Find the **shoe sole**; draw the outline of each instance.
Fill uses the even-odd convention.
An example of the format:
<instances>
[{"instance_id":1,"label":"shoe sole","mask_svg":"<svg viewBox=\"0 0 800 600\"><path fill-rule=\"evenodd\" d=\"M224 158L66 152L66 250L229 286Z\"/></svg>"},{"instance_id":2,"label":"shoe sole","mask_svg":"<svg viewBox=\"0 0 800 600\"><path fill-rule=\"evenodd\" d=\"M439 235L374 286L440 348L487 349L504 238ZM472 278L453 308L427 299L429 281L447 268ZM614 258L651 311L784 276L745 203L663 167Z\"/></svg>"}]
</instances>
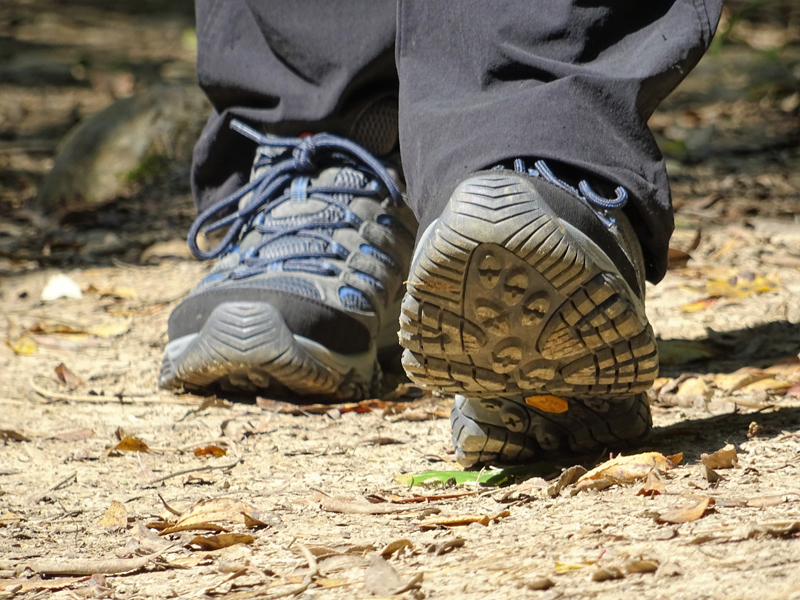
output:
<instances>
[{"instance_id":1,"label":"shoe sole","mask_svg":"<svg viewBox=\"0 0 800 600\"><path fill-rule=\"evenodd\" d=\"M330 352L320 345L292 334L277 309L267 303L251 302L228 302L216 307L199 332L172 341L166 346L158 382L162 388L173 389L181 387L206 388L216 383L222 388L248 392L267 391L317 397L324 400L354 400L369 397L380 377L374 351L350 357Z\"/></svg>"},{"instance_id":2,"label":"shoe sole","mask_svg":"<svg viewBox=\"0 0 800 600\"><path fill-rule=\"evenodd\" d=\"M489 462L527 462L543 451L584 451L611 443L641 438L650 430L649 410L644 395L659 371L656 344L642 304L615 266L590 239L554 215L534 186L520 176L486 173L472 177L457 188L441 217L427 230L416 251L401 311L400 343L404 348L403 365L410 378L420 385L459 395L452 408L453 438L460 461L466 465Z\"/></svg>"}]
</instances>

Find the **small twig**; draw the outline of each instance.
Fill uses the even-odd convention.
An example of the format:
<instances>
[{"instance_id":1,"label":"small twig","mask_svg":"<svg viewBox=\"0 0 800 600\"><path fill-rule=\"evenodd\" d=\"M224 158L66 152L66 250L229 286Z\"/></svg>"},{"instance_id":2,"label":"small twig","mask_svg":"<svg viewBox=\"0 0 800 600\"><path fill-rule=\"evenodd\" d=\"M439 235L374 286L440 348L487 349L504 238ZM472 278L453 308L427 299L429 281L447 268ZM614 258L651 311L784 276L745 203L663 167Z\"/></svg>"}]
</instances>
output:
<instances>
[{"instance_id":1,"label":"small twig","mask_svg":"<svg viewBox=\"0 0 800 600\"><path fill-rule=\"evenodd\" d=\"M162 494L158 493L158 497L161 501L165 509L172 514L176 516L180 517L182 513L181 512L176 510L169 505L164 499L161 495Z\"/></svg>"},{"instance_id":2,"label":"small twig","mask_svg":"<svg viewBox=\"0 0 800 600\"><path fill-rule=\"evenodd\" d=\"M77 472L72 472L72 473L49 488L37 494L31 495L28 500L32 504L36 504L49 493L57 490L63 487L76 478Z\"/></svg>"},{"instance_id":3,"label":"small twig","mask_svg":"<svg viewBox=\"0 0 800 600\"><path fill-rule=\"evenodd\" d=\"M179 544L174 544L160 551L143 557L124 559L94 560L44 559L39 559L21 563L21 566L27 567L37 573L49 575L81 575L104 574L117 574L137 570L145 566L153 560Z\"/></svg>"},{"instance_id":4,"label":"small twig","mask_svg":"<svg viewBox=\"0 0 800 600\"><path fill-rule=\"evenodd\" d=\"M224 465L207 465L200 467L186 469L148 481L148 485L162 482L172 478L177 477L191 473L215 470L226 470L234 467L241 462L241 457L237 457L235 461Z\"/></svg>"},{"instance_id":5,"label":"small twig","mask_svg":"<svg viewBox=\"0 0 800 600\"><path fill-rule=\"evenodd\" d=\"M29 381L29 385L34 392L47 399L74 402L97 403L136 404L159 404L166 403L164 398L158 395L140 396L133 396L129 394L123 394L107 396L101 395L77 395L48 390L45 388L36 384L32 376ZM184 400L179 398L171 398L167 402L177 404L195 404L197 400Z\"/></svg>"},{"instance_id":6,"label":"small twig","mask_svg":"<svg viewBox=\"0 0 800 600\"><path fill-rule=\"evenodd\" d=\"M297 544L307 561L309 566L309 571L304 578L302 583L295 587L268 595L260 596L260 600L275 600L283 597L300 595L306 591L320 574L318 564L314 555L310 552L308 548L301 544Z\"/></svg>"}]
</instances>

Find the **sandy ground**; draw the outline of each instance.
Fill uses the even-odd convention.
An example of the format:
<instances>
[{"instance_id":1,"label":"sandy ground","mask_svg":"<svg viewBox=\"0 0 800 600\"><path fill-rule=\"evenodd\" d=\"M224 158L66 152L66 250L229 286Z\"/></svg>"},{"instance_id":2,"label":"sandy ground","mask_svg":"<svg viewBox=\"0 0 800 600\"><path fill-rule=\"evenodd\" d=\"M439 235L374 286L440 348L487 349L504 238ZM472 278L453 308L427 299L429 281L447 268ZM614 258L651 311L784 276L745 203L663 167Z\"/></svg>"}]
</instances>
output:
<instances>
[{"instance_id":1,"label":"sandy ground","mask_svg":"<svg viewBox=\"0 0 800 600\"><path fill-rule=\"evenodd\" d=\"M87 34L58 60L91 66L65 72L90 83L55 86L6 77L0 83L5 146L0 146L0 307L0 476L0 598L374 598L399 593L406 598L771 598L800 599L800 323L799 126L800 52L770 16L746 22L719 54L710 55L650 122L670 157L677 227L673 267L660 286L648 286L648 312L661 340L663 377L651 392L655 434L639 451L684 456L677 466L661 472L663 492L642 495L643 481L578 492L573 484L558 491L551 483L572 463L543 465L502 486L466 484L411 485L402 476L431 470L456 472L449 439L448 398L421 397L414 387L365 405L293 410L285 405L224 394L203 397L159 391L155 385L169 313L210 266L154 249L142 256L145 245L181 238L193 213L186 183L161 182L97 211L67 211L54 226L32 216L31 205L61 135L80 117L159 78L191 71L193 56L184 43L192 11L161 15L109 13L86 1L80 18L66 11L45 13L35 1L3 6L15 28L2 32L17 58L45 52L24 45L67 44L68 32ZM116 31L124 48L150 29L159 28L145 55L130 54L128 62L80 62L81 56L102 56ZM40 300L45 284L57 273L66 274L82 291L81 299ZM700 457L732 445L738 458L733 467L707 470ZM98 254L90 245L111 231L121 240L115 252ZM151 226L150 235L112 224L132 218ZM170 533L163 529L178 519L196 528ZM158 223L169 196L170 228ZM589 468L609 458L606 454L581 459ZM403 376L390 373L386 387L389 393ZM248 536L225 548L227 533ZM26 108L14 126L9 107ZM209 446L222 456L195 455ZM765 59L765 44L782 48Z\"/></svg>"}]
</instances>

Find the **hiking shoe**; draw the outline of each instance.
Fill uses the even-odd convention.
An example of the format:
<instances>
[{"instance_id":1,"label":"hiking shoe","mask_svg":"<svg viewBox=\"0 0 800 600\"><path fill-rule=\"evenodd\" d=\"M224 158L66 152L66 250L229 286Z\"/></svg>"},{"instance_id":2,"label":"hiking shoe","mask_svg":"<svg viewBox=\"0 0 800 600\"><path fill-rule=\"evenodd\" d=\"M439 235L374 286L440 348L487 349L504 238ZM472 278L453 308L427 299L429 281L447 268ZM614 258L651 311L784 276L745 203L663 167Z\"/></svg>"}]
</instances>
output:
<instances>
[{"instance_id":1,"label":"hiking shoe","mask_svg":"<svg viewBox=\"0 0 800 600\"><path fill-rule=\"evenodd\" d=\"M374 393L381 377L376 358L379 347L397 345L396 331L404 278L410 263L417 223L404 203L398 176L356 143L325 133L303 138L279 138L262 134L234 120L232 127L259 144L249 184L198 216L189 233L189 245L197 259L218 259L211 271L169 317L169 336L160 373L160 385L165 388L188 387L202 388L218 383L224 388L320 396L324 399L358 399ZM196 242L200 231L210 232L228 225L229 229L214 250L202 251Z\"/></svg>"},{"instance_id":2,"label":"hiking shoe","mask_svg":"<svg viewBox=\"0 0 800 600\"><path fill-rule=\"evenodd\" d=\"M621 210L628 196L621 187L610 201L596 194L584 180L578 190L557 178L541 160L530 170L518 159L513 170L491 170L477 173L458 184L441 216L426 229L415 251L402 308L400 340L404 350L402 362L409 377L420 385L456 395L451 413L452 435L458 461L463 465L527 463L547 454L578 453L631 443L647 435L652 424L645 394L659 371L656 341L645 314L643 260L639 244Z\"/></svg>"}]
</instances>

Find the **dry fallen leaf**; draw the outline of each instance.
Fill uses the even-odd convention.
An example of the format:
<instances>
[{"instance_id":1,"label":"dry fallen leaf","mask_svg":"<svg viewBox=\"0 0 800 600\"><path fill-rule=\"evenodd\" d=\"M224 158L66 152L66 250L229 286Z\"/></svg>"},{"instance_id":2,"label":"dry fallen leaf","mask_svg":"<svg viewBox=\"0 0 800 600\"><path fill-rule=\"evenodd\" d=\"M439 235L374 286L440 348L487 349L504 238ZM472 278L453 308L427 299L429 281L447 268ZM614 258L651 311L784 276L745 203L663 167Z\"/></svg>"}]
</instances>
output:
<instances>
[{"instance_id":1,"label":"dry fallen leaf","mask_svg":"<svg viewBox=\"0 0 800 600\"><path fill-rule=\"evenodd\" d=\"M263 518L262 512L254 506L244 501L232 498L222 497L202 501L196 504L180 516L175 525L188 525L197 523L226 522L245 523L244 512L259 520Z\"/></svg>"},{"instance_id":2,"label":"dry fallen leaf","mask_svg":"<svg viewBox=\"0 0 800 600\"><path fill-rule=\"evenodd\" d=\"M325 511L346 514L386 514L413 511L418 511L421 507L386 503L371 503L364 499L360 499L340 497L323 497L319 500L321 508Z\"/></svg>"},{"instance_id":3,"label":"dry fallen leaf","mask_svg":"<svg viewBox=\"0 0 800 600\"><path fill-rule=\"evenodd\" d=\"M564 469L556 481L549 485L546 492L552 497L558 496L563 489L573 484L583 476L587 474L587 470L582 466L576 465L566 469Z\"/></svg>"},{"instance_id":4,"label":"dry fallen leaf","mask_svg":"<svg viewBox=\"0 0 800 600\"><path fill-rule=\"evenodd\" d=\"M9 346L14 353L19 356L27 356L31 355L37 351L38 347L37 343L30 336L24 335L12 341L10 338L6 338L5 342L7 346Z\"/></svg>"},{"instance_id":5,"label":"dry fallen leaf","mask_svg":"<svg viewBox=\"0 0 800 600\"><path fill-rule=\"evenodd\" d=\"M744 367L732 373L726 374L718 374L714 376L713 383L717 388L722 390L726 396L741 388L765 378L769 377L768 372L750 367Z\"/></svg>"},{"instance_id":6,"label":"dry fallen leaf","mask_svg":"<svg viewBox=\"0 0 800 600\"><path fill-rule=\"evenodd\" d=\"M375 555L372 559L370 565L364 574L364 581L366 589L373 595L383 597L393 596L401 594L409 590L419 588L424 575L420 572L405 584L395 570L390 564L379 555Z\"/></svg>"},{"instance_id":7,"label":"dry fallen leaf","mask_svg":"<svg viewBox=\"0 0 800 600\"><path fill-rule=\"evenodd\" d=\"M778 495L774 496L764 496L750 499L746 502L746 506L754 508L763 508L775 506L782 504L788 501L788 496L784 495Z\"/></svg>"},{"instance_id":8,"label":"dry fallen leaf","mask_svg":"<svg viewBox=\"0 0 800 600\"><path fill-rule=\"evenodd\" d=\"M50 590L52 591L71 586L77 583L87 582L91 576L74 577L70 578L64 577L53 580L29 579L0 579L0 591L6 591L15 588L16 590L15 594L36 590Z\"/></svg>"},{"instance_id":9,"label":"dry fallen leaf","mask_svg":"<svg viewBox=\"0 0 800 600\"><path fill-rule=\"evenodd\" d=\"M701 462L708 467L712 469L722 469L738 467L738 457L736 449L733 445L728 444L722 449L710 455L706 454L701 454Z\"/></svg>"},{"instance_id":10,"label":"dry fallen leaf","mask_svg":"<svg viewBox=\"0 0 800 600\"><path fill-rule=\"evenodd\" d=\"M664 472L674 467L660 452L649 452L628 456L618 456L598 466L580 477L575 488L579 490L589 487L592 482L605 479L615 483L631 483L646 478L653 469Z\"/></svg>"},{"instance_id":11,"label":"dry fallen leaf","mask_svg":"<svg viewBox=\"0 0 800 600\"><path fill-rule=\"evenodd\" d=\"M74 388L84 384L86 382L74 373L62 362L55 368L55 372L60 381L68 385L69 387Z\"/></svg>"},{"instance_id":12,"label":"dry fallen leaf","mask_svg":"<svg viewBox=\"0 0 800 600\"><path fill-rule=\"evenodd\" d=\"M656 572L659 566L659 562L657 560L647 559L630 559L625 565L625 569L629 574L638 573L651 573Z\"/></svg>"},{"instance_id":13,"label":"dry fallen leaf","mask_svg":"<svg viewBox=\"0 0 800 600\"><path fill-rule=\"evenodd\" d=\"M85 291L85 293L94 294L101 297L108 297L116 299L138 299L138 292L134 288L127 286L118 286L111 288L98 288L91 283Z\"/></svg>"},{"instance_id":14,"label":"dry fallen leaf","mask_svg":"<svg viewBox=\"0 0 800 600\"><path fill-rule=\"evenodd\" d=\"M217 550L229 547L236 544L252 544L254 540L253 536L246 534L228 533L211 536L196 536L187 544L191 546L197 546L206 551Z\"/></svg>"},{"instance_id":15,"label":"dry fallen leaf","mask_svg":"<svg viewBox=\"0 0 800 600\"><path fill-rule=\"evenodd\" d=\"M751 393L761 391L771 392L779 394L786 391L794 386L794 382L773 378L775 377L766 377L741 388L742 393Z\"/></svg>"},{"instance_id":16,"label":"dry fallen leaf","mask_svg":"<svg viewBox=\"0 0 800 600\"><path fill-rule=\"evenodd\" d=\"M751 272L735 273L728 278L712 279L705 284L705 292L710 296L734 298L743 298L751 295L765 292L776 291L779 287L779 282L773 278L768 279Z\"/></svg>"},{"instance_id":17,"label":"dry fallen leaf","mask_svg":"<svg viewBox=\"0 0 800 600\"><path fill-rule=\"evenodd\" d=\"M27 442L31 440L28 437L22 433L16 430L10 429L0 429L0 440L7 440L21 442Z\"/></svg>"},{"instance_id":18,"label":"dry fallen leaf","mask_svg":"<svg viewBox=\"0 0 800 600\"><path fill-rule=\"evenodd\" d=\"M670 247L668 250L668 269L681 269L685 267L690 259L692 258L690 254L682 250Z\"/></svg>"},{"instance_id":19,"label":"dry fallen leaf","mask_svg":"<svg viewBox=\"0 0 800 600\"><path fill-rule=\"evenodd\" d=\"M7 512L0 515L0 527L5 527L12 523L22 522L24 519L21 514L11 512Z\"/></svg>"},{"instance_id":20,"label":"dry fallen leaf","mask_svg":"<svg viewBox=\"0 0 800 600\"><path fill-rule=\"evenodd\" d=\"M270 526L269 524L246 513L242 513L244 519L244 523L247 528L257 530L266 528Z\"/></svg>"},{"instance_id":21,"label":"dry fallen leaf","mask_svg":"<svg viewBox=\"0 0 800 600\"><path fill-rule=\"evenodd\" d=\"M663 482L655 470L651 470L644 485L637 493L637 495L652 496L658 495L667 492Z\"/></svg>"},{"instance_id":22,"label":"dry fallen leaf","mask_svg":"<svg viewBox=\"0 0 800 600\"><path fill-rule=\"evenodd\" d=\"M211 531L217 533L227 532L228 530L221 526L214 523L198 522L200 523L194 523L177 525L169 524L164 528L161 528L158 535L162 536L185 531Z\"/></svg>"},{"instance_id":23,"label":"dry fallen leaf","mask_svg":"<svg viewBox=\"0 0 800 600\"><path fill-rule=\"evenodd\" d=\"M127 509L120 501L113 501L103 516L98 523L99 526L113 531L126 528L128 520Z\"/></svg>"},{"instance_id":24,"label":"dry fallen leaf","mask_svg":"<svg viewBox=\"0 0 800 600\"><path fill-rule=\"evenodd\" d=\"M227 451L224 449L216 445L207 445L209 446L195 448L193 452L197 457L206 456L212 456L219 457L227 455Z\"/></svg>"},{"instance_id":25,"label":"dry fallen leaf","mask_svg":"<svg viewBox=\"0 0 800 600\"><path fill-rule=\"evenodd\" d=\"M85 427L84 429L72 430L58 433L51 436L47 439L57 439L63 441L82 441L94 437L94 431Z\"/></svg>"},{"instance_id":26,"label":"dry fallen leaf","mask_svg":"<svg viewBox=\"0 0 800 600\"><path fill-rule=\"evenodd\" d=\"M415 527L423 531L443 527L448 527L467 526L476 523L487 526L493 521L506 517L510 515L510 511L505 510L493 515L467 515L444 517L436 517L420 522Z\"/></svg>"},{"instance_id":27,"label":"dry fallen leaf","mask_svg":"<svg viewBox=\"0 0 800 600\"><path fill-rule=\"evenodd\" d=\"M598 582L625 578L623 572L619 569L612 566L603 567L593 572L591 576L591 581Z\"/></svg>"},{"instance_id":28,"label":"dry fallen leaf","mask_svg":"<svg viewBox=\"0 0 800 600\"><path fill-rule=\"evenodd\" d=\"M146 443L139 439L131 436L126 436L117 445L112 448L112 450L117 451L144 452L149 452L149 448Z\"/></svg>"},{"instance_id":29,"label":"dry fallen leaf","mask_svg":"<svg viewBox=\"0 0 800 600\"><path fill-rule=\"evenodd\" d=\"M680 452L678 453L673 455L669 455L666 457L667 461L673 465L673 466L677 466L682 462L683 458L683 454L684 453Z\"/></svg>"},{"instance_id":30,"label":"dry fallen leaf","mask_svg":"<svg viewBox=\"0 0 800 600\"><path fill-rule=\"evenodd\" d=\"M662 523L672 523L677 524L689 522L697 520L704 516L709 507L714 505L714 499L710 497L705 497L692 506L683 508L677 508L667 511L656 517L656 521Z\"/></svg>"},{"instance_id":31,"label":"dry fallen leaf","mask_svg":"<svg viewBox=\"0 0 800 600\"><path fill-rule=\"evenodd\" d=\"M126 333L130 330L132 323L132 318L128 316L128 318L90 327L85 331L94 336L104 338L117 337Z\"/></svg>"},{"instance_id":32,"label":"dry fallen leaf","mask_svg":"<svg viewBox=\"0 0 800 600\"><path fill-rule=\"evenodd\" d=\"M395 552L401 553L406 548L413 548L413 544L407 539L403 538L403 539L394 540L383 547L378 553L381 557L389 559Z\"/></svg>"}]
</instances>

